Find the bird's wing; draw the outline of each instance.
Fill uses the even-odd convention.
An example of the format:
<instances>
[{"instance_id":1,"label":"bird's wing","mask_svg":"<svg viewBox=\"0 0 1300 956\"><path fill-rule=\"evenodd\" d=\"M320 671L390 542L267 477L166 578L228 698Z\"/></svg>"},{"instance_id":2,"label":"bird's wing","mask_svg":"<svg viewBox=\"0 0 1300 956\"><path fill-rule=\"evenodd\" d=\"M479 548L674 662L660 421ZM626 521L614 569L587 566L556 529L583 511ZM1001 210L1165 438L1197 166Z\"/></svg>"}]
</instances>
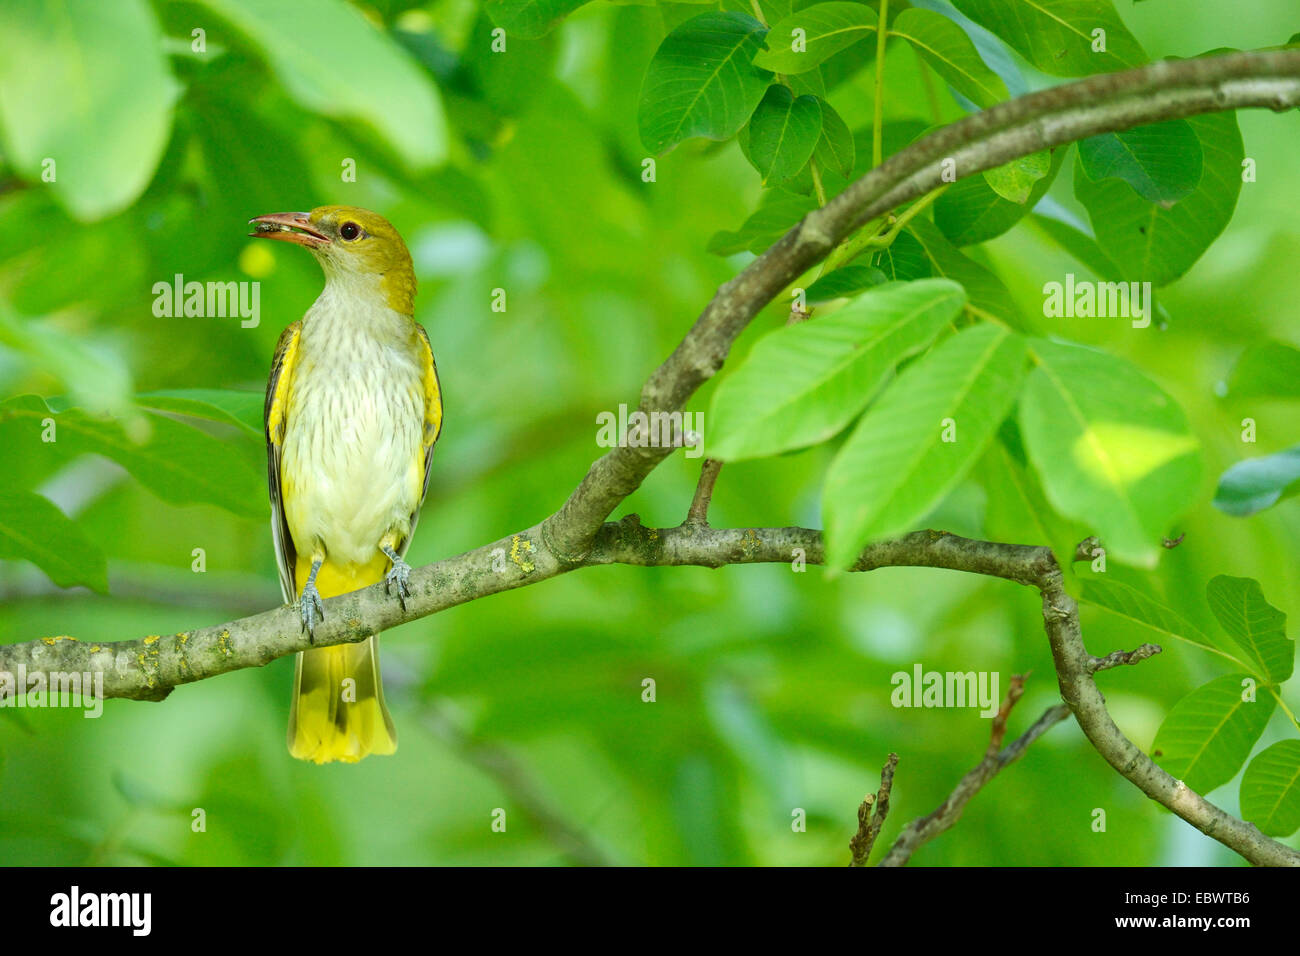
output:
<instances>
[{"instance_id":1,"label":"bird's wing","mask_svg":"<svg viewBox=\"0 0 1300 956\"><path fill-rule=\"evenodd\" d=\"M435 362L428 334L424 327L416 321L423 361L424 407L423 444L424 466L423 484L420 501L412 513L410 521L410 531L400 549L400 553L404 556L411 540L418 520L420 509L427 494L434 447L441 433L443 414L442 396Z\"/></svg>"},{"instance_id":2,"label":"bird's wing","mask_svg":"<svg viewBox=\"0 0 1300 956\"><path fill-rule=\"evenodd\" d=\"M282 447L285 431L289 391L295 369L299 340L302 324L301 320L288 326L281 335L276 347L266 394L264 417L268 456L268 480L272 514L272 530L280 580L285 601L290 604L298 598L295 580L296 549L288 528L283 506L280 470Z\"/></svg>"}]
</instances>

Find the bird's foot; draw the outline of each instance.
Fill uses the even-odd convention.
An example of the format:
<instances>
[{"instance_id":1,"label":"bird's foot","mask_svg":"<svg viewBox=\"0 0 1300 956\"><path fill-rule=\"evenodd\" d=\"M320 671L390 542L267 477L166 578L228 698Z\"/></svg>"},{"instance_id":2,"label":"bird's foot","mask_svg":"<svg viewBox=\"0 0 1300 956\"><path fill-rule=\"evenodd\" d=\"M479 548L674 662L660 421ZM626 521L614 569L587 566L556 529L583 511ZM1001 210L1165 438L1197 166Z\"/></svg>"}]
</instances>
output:
<instances>
[{"instance_id":1,"label":"bird's foot","mask_svg":"<svg viewBox=\"0 0 1300 956\"><path fill-rule=\"evenodd\" d=\"M406 608L406 598L410 596L409 577L412 569L396 552L384 547L385 552L392 562L392 566L385 578L385 589L388 594L392 595L394 587L404 612Z\"/></svg>"},{"instance_id":2,"label":"bird's foot","mask_svg":"<svg viewBox=\"0 0 1300 956\"><path fill-rule=\"evenodd\" d=\"M304 588L298 606L301 615L302 629L309 634L309 640L314 641L314 629L316 624L324 620L323 604L321 595L313 581L309 581Z\"/></svg>"}]
</instances>

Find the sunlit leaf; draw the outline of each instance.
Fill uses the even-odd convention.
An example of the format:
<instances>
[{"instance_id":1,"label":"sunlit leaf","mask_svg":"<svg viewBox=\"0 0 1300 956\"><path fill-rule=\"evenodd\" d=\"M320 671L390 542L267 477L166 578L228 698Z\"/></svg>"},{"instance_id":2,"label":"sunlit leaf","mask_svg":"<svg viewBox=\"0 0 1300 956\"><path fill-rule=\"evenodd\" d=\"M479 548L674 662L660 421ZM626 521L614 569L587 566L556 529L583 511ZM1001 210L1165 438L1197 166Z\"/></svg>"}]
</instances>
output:
<instances>
[{"instance_id":1,"label":"sunlit leaf","mask_svg":"<svg viewBox=\"0 0 1300 956\"><path fill-rule=\"evenodd\" d=\"M1020 408L1020 421L1029 456L1053 505L1064 514L1090 523L1111 556L1144 566L1153 566L1168 525L1190 505L1200 476L1199 444L1188 428L1185 416L1174 400L1126 360L1079 346L1036 340L1031 344L1038 362L1026 385Z\"/></svg>"},{"instance_id":2,"label":"sunlit leaf","mask_svg":"<svg viewBox=\"0 0 1300 956\"><path fill-rule=\"evenodd\" d=\"M982 175L987 184L1002 198L1019 205L1032 205L1029 201L1041 181L1047 176L1053 165L1053 155L1065 152L1059 148L1055 150L1045 150L1029 154L1006 164L984 171Z\"/></svg>"}]
</instances>

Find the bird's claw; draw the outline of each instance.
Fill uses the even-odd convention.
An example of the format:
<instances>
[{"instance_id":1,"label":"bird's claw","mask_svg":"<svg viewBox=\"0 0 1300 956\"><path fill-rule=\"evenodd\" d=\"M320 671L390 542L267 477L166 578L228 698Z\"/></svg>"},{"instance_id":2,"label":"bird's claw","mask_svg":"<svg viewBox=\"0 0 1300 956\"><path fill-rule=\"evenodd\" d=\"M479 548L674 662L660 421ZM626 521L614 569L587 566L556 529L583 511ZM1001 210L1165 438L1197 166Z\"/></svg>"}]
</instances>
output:
<instances>
[{"instance_id":1,"label":"bird's claw","mask_svg":"<svg viewBox=\"0 0 1300 956\"><path fill-rule=\"evenodd\" d=\"M314 629L317 623L325 619L321 594L314 583L309 582L303 590L299 605L302 622L302 629L309 634L309 640L314 641Z\"/></svg>"},{"instance_id":2,"label":"bird's claw","mask_svg":"<svg viewBox=\"0 0 1300 956\"><path fill-rule=\"evenodd\" d=\"M406 562L399 557L392 559L392 566L385 578L385 589L387 593L392 594L394 585L396 585L397 594L403 610L406 611L406 598L410 596L409 579L411 568Z\"/></svg>"}]
</instances>

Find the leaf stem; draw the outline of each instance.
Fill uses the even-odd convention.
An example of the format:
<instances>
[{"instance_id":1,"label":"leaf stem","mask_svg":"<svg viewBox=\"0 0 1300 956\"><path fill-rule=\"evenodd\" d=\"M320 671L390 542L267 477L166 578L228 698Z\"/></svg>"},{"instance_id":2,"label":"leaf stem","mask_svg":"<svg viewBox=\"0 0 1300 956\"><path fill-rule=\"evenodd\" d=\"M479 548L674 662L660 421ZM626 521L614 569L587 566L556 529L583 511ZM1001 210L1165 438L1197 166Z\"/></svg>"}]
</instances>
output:
<instances>
[{"instance_id":1,"label":"leaf stem","mask_svg":"<svg viewBox=\"0 0 1300 956\"><path fill-rule=\"evenodd\" d=\"M875 71L875 84L873 124L873 167L879 167L883 160L882 130L883 126L884 60L887 32L887 18L888 0L880 0L880 10L877 31L877 45Z\"/></svg>"},{"instance_id":2,"label":"leaf stem","mask_svg":"<svg viewBox=\"0 0 1300 956\"><path fill-rule=\"evenodd\" d=\"M1268 688L1285 714L1297 728L1300 728L1300 723L1295 714L1283 699L1277 688L1270 685Z\"/></svg>"},{"instance_id":3,"label":"leaf stem","mask_svg":"<svg viewBox=\"0 0 1300 956\"><path fill-rule=\"evenodd\" d=\"M908 222L931 205L951 184L945 183L919 199L893 221L887 232L876 235L874 230L881 222L875 220L836 250L840 255L830 257L836 259L836 266L846 264L867 250L881 250L889 247Z\"/></svg>"},{"instance_id":4,"label":"leaf stem","mask_svg":"<svg viewBox=\"0 0 1300 956\"><path fill-rule=\"evenodd\" d=\"M827 198L821 176L820 169L815 157L811 157L809 161L810 168L814 189L819 206L824 207L827 202Z\"/></svg>"}]
</instances>

